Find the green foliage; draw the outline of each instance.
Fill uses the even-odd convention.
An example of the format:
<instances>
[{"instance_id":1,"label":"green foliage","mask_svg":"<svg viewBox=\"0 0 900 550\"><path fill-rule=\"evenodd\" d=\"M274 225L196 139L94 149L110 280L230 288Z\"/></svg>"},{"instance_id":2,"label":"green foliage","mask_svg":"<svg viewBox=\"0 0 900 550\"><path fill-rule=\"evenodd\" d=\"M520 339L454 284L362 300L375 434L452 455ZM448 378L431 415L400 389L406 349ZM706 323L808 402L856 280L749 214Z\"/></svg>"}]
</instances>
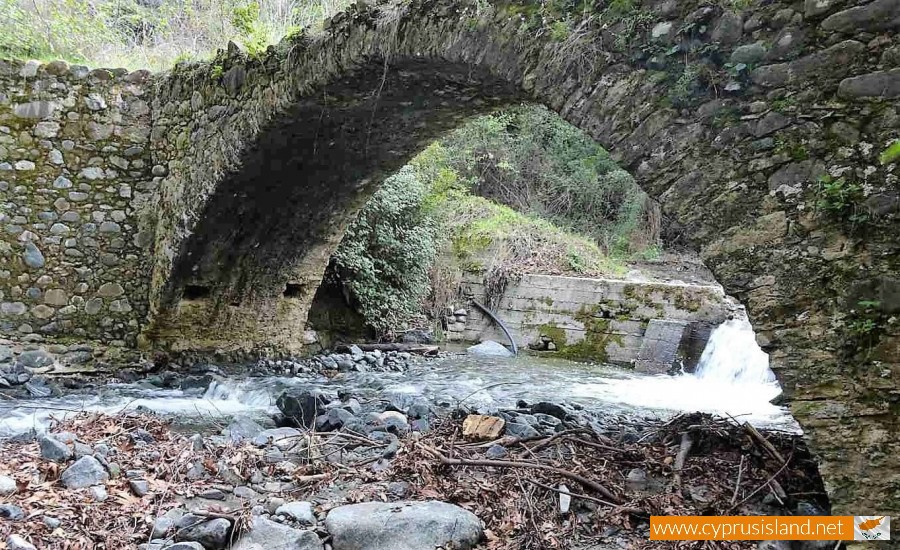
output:
<instances>
[{"instance_id":1,"label":"green foliage","mask_svg":"<svg viewBox=\"0 0 900 550\"><path fill-rule=\"evenodd\" d=\"M0 53L13 57L47 59L64 57L75 62L84 62L107 41L119 39L118 33L103 19L95 16L88 2L77 0L58 0L39 2L4 0L0 5Z\"/></svg>"},{"instance_id":2,"label":"green foliage","mask_svg":"<svg viewBox=\"0 0 900 550\"><path fill-rule=\"evenodd\" d=\"M632 13L635 9L634 0L610 0L606 13L613 18L622 18Z\"/></svg>"},{"instance_id":3,"label":"green foliage","mask_svg":"<svg viewBox=\"0 0 900 550\"><path fill-rule=\"evenodd\" d=\"M625 269L606 255L593 239L578 235L542 218L537 211L521 211L472 193L477 190L492 192L477 175L496 170L506 178L552 176L555 187L539 188L548 194L566 192L586 226L599 220L588 209L610 207L604 201L623 199L618 194L636 192L633 180L625 179L603 150L565 124L546 129L549 112L536 113L547 134L534 144L529 136L527 148L517 144L518 136L506 134L514 120L520 129L529 127L528 118L506 113L476 119L441 142L432 143L376 193L351 226L334 257L332 269L351 294L356 307L371 327L382 333L412 322L423 309L434 314L452 300L455 291L454 272L481 271L503 277L514 277L525 272L580 275L620 273ZM629 229L635 225L640 202L625 202L610 211L626 217ZM546 159L529 166L522 161L548 155L553 151L554 163ZM609 175L610 180L598 186L598 174ZM613 235L622 228L613 222L608 228ZM629 240L622 234L610 239Z\"/></svg>"},{"instance_id":4,"label":"green foliage","mask_svg":"<svg viewBox=\"0 0 900 550\"><path fill-rule=\"evenodd\" d=\"M386 181L381 189L377 191L348 230L345 237L333 258L339 277L351 292L358 310L375 331L384 332L402 325L419 312L421 302L429 290L428 270L433 262L437 248L437 227L432 217L422 209L427 193L427 187L412 167L406 167Z\"/></svg>"},{"instance_id":5,"label":"green foliage","mask_svg":"<svg viewBox=\"0 0 900 550\"><path fill-rule=\"evenodd\" d=\"M796 108L797 104L797 100L792 97L787 97L773 101L771 105L774 110L781 112L788 112L792 111Z\"/></svg>"},{"instance_id":6,"label":"green foliage","mask_svg":"<svg viewBox=\"0 0 900 550\"><path fill-rule=\"evenodd\" d=\"M661 256L662 252L661 246L657 245L653 245L646 248L638 254L639 258L646 261L656 260Z\"/></svg>"},{"instance_id":7,"label":"green foliage","mask_svg":"<svg viewBox=\"0 0 900 550\"><path fill-rule=\"evenodd\" d=\"M569 28L565 21L555 21L550 26L550 36L552 40L561 42L566 39L569 35Z\"/></svg>"},{"instance_id":8,"label":"green foliage","mask_svg":"<svg viewBox=\"0 0 900 550\"><path fill-rule=\"evenodd\" d=\"M231 19L232 25L238 33L244 46L250 55L259 55L265 50L269 42L269 36L264 26L260 20L260 8L259 3L254 0L244 5L235 6L232 10Z\"/></svg>"},{"instance_id":9,"label":"green foliage","mask_svg":"<svg viewBox=\"0 0 900 550\"><path fill-rule=\"evenodd\" d=\"M753 0L727 0L727 3L729 3L731 8L738 11L745 10L749 8L753 5ZM730 6L726 6L727 9Z\"/></svg>"},{"instance_id":10,"label":"green foliage","mask_svg":"<svg viewBox=\"0 0 900 550\"><path fill-rule=\"evenodd\" d=\"M618 167L604 150L589 136L565 122L557 115L543 107L524 106L476 118L444 139L442 149L446 162L459 176L457 185L471 189L474 193L507 205L520 212L548 220L557 226L591 237L609 254L628 255L658 241L658 234L646 234L644 221L646 198L629 174Z\"/></svg>"},{"instance_id":11,"label":"green foliage","mask_svg":"<svg viewBox=\"0 0 900 550\"><path fill-rule=\"evenodd\" d=\"M745 77L749 73L750 67L745 63L729 63L724 63L724 67L729 76L733 78L740 78Z\"/></svg>"},{"instance_id":12,"label":"green foliage","mask_svg":"<svg viewBox=\"0 0 900 550\"><path fill-rule=\"evenodd\" d=\"M776 140L775 152L779 154L785 154L796 161L801 161L809 159L809 153L805 145L798 139L794 137L784 138L786 137L778 137Z\"/></svg>"},{"instance_id":13,"label":"green foliage","mask_svg":"<svg viewBox=\"0 0 900 550\"><path fill-rule=\"evenodd\" d=\"M423 311L435 318L443 307L453 301L460 271L480 271L497 284L526 272L593 276L623 272L625 268L609 255L658 254L658 237L646 237L644 208L647 199L629 175L617 167L606 152L590 138L542 107L520 107L477 118L425 149L375 194L348 232L334 257L332 272L350 292L356 307L371 327L383 333L413 322Z\"/></svg>"},{"instance_id":14,"label":"green foliage","mask_svg":"<svg viewBox=\"0 0 900 550\"><path fill-rule=\"evenodd\" d=\"M674 106L679 107L689 106L700 88L700 83L701 69L699 65L694 63L689 63L684 65L682 73L669 91L668 97Z\"/></svg>"},{"instance_id":15,"label":"green foliage","mask_svg":"<svg viewBox=\"0 0 900 550\"><path fill-rule=\"evenodd\" d=\"M643 10L636 9L631 0L614 0L610 5L605 15L614 22L619 22L621 27L616 34L614 45L618 50L624 50L632 39L640 32L647 29L656 17L651 12Z\"/></svg>"},{"instance_id":16,"label":"green foliage","mask_svg":"<svg viewBox=\"0 0 900 550\"><path fill-rule=\"evenodd\" d=\"M900 140L896 140L884 150L881 154L879 158L882 165L885 165L900 161Z\"/></svg>"},{"instance_id":17,"label":"green foliage","mask_svg":"<svg viewBox=\"0 0 900 550\"><path fill-rule=\"evenodd\" d=\"M819 190L818 189L819 199L817 203L818 208L830 213L839 215L843 215L854 208L861 200L863 196L862 188L858 184L847 181L844 177L837 178L827 175L818 178Z\"/></svg>"},{"instance_id":18,"label":"green foliage","mask_svg":"<svg viewBox=\"0 0 900 550\"><path fill-rule=\"evenodd\" d=\"M210 57L230 40L243 44L250 55L257 55L286 36L296 36L299 32L320 30L323 20L348 6L352 0L223 0L214 2L191 0L161 0L157 3L134 0L0 0L0 55L23 58L60 59L97 66L160 69L168 69L178 61L193 61Z\"/></svg>"},{"instance_id":19,"label":"green foliage","mask_svg":"<svg viewBox=\"0 0 900 550\"><path fill-rule=\"evenodd\" d=\"M861 353L867 361L874 345L878 340L880 335L886 328L889 322L884 313L880 310L881 302L876 300L860 300L856 307L849 311L845 324L846 329L853 352L857 355Z\"/></svg>"}]
</instances>

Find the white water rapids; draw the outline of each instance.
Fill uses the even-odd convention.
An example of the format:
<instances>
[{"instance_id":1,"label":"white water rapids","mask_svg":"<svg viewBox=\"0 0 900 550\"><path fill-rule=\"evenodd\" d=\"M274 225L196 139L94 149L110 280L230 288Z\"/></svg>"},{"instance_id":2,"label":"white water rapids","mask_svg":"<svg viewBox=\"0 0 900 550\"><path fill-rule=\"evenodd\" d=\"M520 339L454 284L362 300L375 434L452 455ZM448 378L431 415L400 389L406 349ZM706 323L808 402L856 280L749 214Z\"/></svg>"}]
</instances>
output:
<instances>
[{"instance_id":1,"label":"white water rapids","mask_svg":"<svg viewBox=\"0 0 900 550\"><path fill-rule=\"evenodd\" d=\"M713 331L694 374L643 376L634 376L602 383L586 385L578 389L579 394L628 404L640 408L658 409L687 412L697 411L729 416L763 426L797 430L797 426L783 407L774 405L770 402L782 392L769 366L768 355L761 350L756 342L754 333L748 321L735 319L724 322Z\"/></svg>"},{"instance_id":2,"label":"white water rapids","mask_svg":"<svg viewBox=\"0 0 900 550\"><path fill-rule=\"evenodd\" d=\"M58 418L84 410L112 413L144 407L161 414L170 414L207 424L238 414L263 416L277 411L274 405L277 396L288 387L318 387L334 394L339 388L365 399L411 400L420 395L440 404L453 405L462 400L484 412L515 407L517 400L532 402L543 400L575 404L602 413L667 417L680 412L705 412L729 416L763 427L795 431L800 429L785 408L770 403L781 391L768 366L768 356L757 346L750 323L733 319L714 329L695 374L667 375L640 375L615 367L524 356L517 359L481 358L455 355L418 365L403 373L347 373L333 379L312 375L300 377L232 378L213 383L204 391L155 388L146 383L114 384L73 392L62 397L0 402L0 437L46 428L51 416Z\"/></svg>"}]
</instances>

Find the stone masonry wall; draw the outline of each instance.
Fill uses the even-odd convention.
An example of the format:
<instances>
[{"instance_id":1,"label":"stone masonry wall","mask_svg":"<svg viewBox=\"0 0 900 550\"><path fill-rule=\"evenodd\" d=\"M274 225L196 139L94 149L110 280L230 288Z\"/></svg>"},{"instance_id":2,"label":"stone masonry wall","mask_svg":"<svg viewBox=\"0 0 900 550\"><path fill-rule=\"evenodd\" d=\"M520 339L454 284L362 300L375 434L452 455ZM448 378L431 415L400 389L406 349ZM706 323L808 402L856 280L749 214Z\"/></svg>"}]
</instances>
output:
<instances>
[{"instance_id":1,"label":"stone masonry wall","mask_svg":"<svg viewBox=\"0 0 900 550\"><path fill-rule=\"evenodd\" d=\"M545 349L550 341L559 355L570 358L631 365L638 356L648 323L652 318L686 321L695 342L684 342L684 351L702 351L711 329L739 312L739 308L727 297L720 286L657 282L652 283L610 279L600 279L539 275L525 275L519 281L509 284L494 313L507 325L519 348ZM475 342L487 339L506 342L501 329L475 307L468 307L465 322L448 325L450 335L464 341ZM485 303L485 287L481 275L467 274L462 284L462 295ZM695 364L699 354L691 352L686 362Z\"/></svg>"},{"instance_id":2,"label":"stone masonry wall","mask_svg":"<svg viewBox=\"0 0 900 550\"><path fill-rule=\"evenodd\" d=\"M149 152L150 110L146 96L149 73L89 69L60 62L45 64L0 61L0 307L0 332L1 336L25 338L32 334L53 338L91 340L133 346L147 312L148 259L145 247L151 230L143 228L139 213L151 189Z\"/></svg>"}]
</instances>

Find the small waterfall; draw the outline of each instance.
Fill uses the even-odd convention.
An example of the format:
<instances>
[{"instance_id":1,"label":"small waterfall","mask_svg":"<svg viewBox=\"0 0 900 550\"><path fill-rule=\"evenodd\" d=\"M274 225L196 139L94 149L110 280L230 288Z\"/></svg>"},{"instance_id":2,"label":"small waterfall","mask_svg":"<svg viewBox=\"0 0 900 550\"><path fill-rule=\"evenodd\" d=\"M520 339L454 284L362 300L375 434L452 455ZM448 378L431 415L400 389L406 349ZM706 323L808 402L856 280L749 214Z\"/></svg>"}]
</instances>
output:
<instances>
[{"instance_id":1,"label":"small waterfall","mask_svg":"<svg viewBox=\"0 0 900 550\"><path fill-rule=\"evenodd\" d=\"M275 397L271 388L267 388L256 380L246 381L222 380L224 381L213 381L203 395L203 399L210 402L233 402L236 406L244 405L252 409L265 409L274 403Z\"/></svg>"},{"instance_id":2,"label":"small waterfall","mask_svg":"<svg viewBox=\"0 0 900 550\"><path fill-rule=\"evenodd\" d=\"M770 384L775 382L774 373L770 370L768 356L757 344L754 332L748 320L732 319L721 324L712 332L700 359L695 375L698 379L737 384Z\"/></svg>"}]
</instances>

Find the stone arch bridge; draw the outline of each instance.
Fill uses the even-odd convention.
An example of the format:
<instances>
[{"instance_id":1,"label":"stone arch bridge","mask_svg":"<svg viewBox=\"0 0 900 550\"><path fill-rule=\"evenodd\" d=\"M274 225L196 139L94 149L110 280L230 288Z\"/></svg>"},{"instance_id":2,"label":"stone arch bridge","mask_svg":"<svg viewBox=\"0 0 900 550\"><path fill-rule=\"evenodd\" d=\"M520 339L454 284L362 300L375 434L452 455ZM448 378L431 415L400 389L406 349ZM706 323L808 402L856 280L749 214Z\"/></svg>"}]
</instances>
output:
<instances>
[{"instance_id":1,"label":"stone arch bridge","mask_svg":"<svg viewBox=\"0 0 900 550\"><path fill-rule=\"evenodd\" d=\"M13 272L4 290L4 332L79 330L89 337L130 340L177 349L296 349L314 292L348 222L380 182L441 134L476 114L518 101L542 102L601 143L682 226L726 290L746 304L764 347L816 452L837 512L900 513L900 389L900 168L887 149L900 135L900 2L835 0L719 2L644 0L628 8L599 2L553 23L543 20L532 4L415 0L398 4L360 3L329 21L322 36L295 36L253 58L231 47L209 63L182 64L161 75L18 63L3 64L0 125L6 125L4 193L22 194L36 206L19 210L3 252ZM92 221L66 214L97 202Z\"/></svg>"}]
</instances>

